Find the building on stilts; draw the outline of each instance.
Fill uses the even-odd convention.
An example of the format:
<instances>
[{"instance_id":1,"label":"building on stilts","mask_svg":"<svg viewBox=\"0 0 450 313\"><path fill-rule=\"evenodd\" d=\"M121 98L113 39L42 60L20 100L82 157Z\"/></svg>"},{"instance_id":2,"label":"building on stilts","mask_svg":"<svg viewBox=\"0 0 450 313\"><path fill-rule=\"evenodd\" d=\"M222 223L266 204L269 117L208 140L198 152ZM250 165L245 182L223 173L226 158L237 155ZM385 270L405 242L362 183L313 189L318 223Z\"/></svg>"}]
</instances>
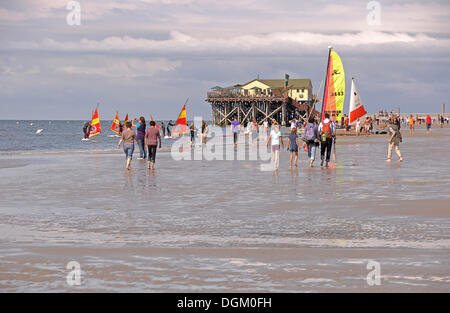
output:
<instances>
[{"instance_id":1,"label":"building on stilts","mask_svg":"<svg viewBox=\"0 0 450 313\"><path fill-rule=\"evenodd\" d=\"M319 117L320 114L314 107L317 102L317 96L312 94L312 84L310 79L290 79L288 75L284 79L256 79L244 84L239 84L224 88L219 86L212 87L210 91L208 91L206 101L210 103L212 110L212 124L223 126L230 124L235 117L242 123L246 123L255 118L258 124L262 124L266 120L270 120L274 119L278 124L283 126L293 119L299 119L308 120L310 113Z\"/></svg>"}]
</instances>

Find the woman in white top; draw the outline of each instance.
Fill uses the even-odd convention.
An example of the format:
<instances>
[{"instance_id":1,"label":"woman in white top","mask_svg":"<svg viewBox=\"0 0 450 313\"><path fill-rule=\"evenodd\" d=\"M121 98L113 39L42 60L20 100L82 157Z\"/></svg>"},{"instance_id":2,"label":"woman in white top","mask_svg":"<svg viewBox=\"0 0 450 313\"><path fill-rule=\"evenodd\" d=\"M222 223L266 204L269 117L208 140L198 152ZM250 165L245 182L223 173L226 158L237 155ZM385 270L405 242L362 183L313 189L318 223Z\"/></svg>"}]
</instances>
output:
<instances>
[{"instance_id":1,"label":"woman in white top","mask_svg":"<svg viewBox=\"0 0 450 313\"><path fill-rule=\"evenodd\" d=\"M272 159L274 163L274 170L278 170L279 160L280 142L281 140L281 147L284 147L284 145L280 130L278 125L275 125L269 136L267 140L267 146L269 146L269 142L271 142L272 155Z\"/></svg>"},{"instance_id":2,"label":"woman in white top","mask_svg":"<svg viewBox=\"0 0 450 313\"><path fill-rule=\"evenodd\" d=\"M356 136L358 136L360 132L361 128L361 123L359 119L358 119L356 123L355 129L356 133Z\"/></svg>"},{"instance_id":3,"label":"woman in white top","mask_svg":"<svg viewBox=\"0 0 450 313\"><path fill-rule=\"evenodd\" d=\"M267 120L266 119L263 123L264 130L265 132L265 136L263 137L267 138L268 134L268 131L269 125Z\"/></svg>"}]
</instances>

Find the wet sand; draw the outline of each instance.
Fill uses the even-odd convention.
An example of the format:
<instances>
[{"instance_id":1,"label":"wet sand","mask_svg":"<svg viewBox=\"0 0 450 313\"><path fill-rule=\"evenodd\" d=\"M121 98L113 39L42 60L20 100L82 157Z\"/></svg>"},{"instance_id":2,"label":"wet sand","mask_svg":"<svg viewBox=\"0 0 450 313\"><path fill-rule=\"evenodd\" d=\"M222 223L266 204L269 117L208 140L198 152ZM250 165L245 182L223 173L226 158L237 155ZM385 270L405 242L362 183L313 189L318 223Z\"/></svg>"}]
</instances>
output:
<instances>
[{"instance_id":1,"label":"wet sand","mask_svg":"<svg viewBox=\"0 0 450 313\"><path fill-rule=\"evenodd\" d=\"M37 292L53 291L58 292L96 291L243 292L450 292L450 286L450 173L450 130L435 130L428 136L406 137L400 147L405 161L386 164L387 136L338 137L337 162L332 168L308 168L305 153L300 153L298 169L288 170L288 152L282 150L279 174L260 170L261 161L174 161L168 153L158 153L156 172L146 171L144 161L133 160L131 173L126 171L124 157L121 151L33 153L9 153L0 156L0 194L3 200L0 204L0 291ZM66 283L67 263L74 260L80 263L82 272L82 286L70 286ZM370 271L366 267L370 260L379 262L381 267L381 286L369 286L365 278Z\"/></svg>"}]
</instances>

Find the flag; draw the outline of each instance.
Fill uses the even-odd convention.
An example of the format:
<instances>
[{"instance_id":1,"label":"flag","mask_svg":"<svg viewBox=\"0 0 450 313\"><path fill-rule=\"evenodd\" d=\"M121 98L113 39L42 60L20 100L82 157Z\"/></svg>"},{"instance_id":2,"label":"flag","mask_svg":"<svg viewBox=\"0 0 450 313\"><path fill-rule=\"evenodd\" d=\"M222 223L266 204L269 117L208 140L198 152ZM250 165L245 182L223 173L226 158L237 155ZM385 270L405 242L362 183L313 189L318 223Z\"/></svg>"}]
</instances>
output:
<instances>
[{"instance_id":1,"label":"flag","mask_svg":"<svg viewBox=\"0 0 450 313\"><path fill-rule=\"evenodd\" d=\"M186 106L184 105L178 118L175 125L174 129L172 130L172 134L177 135L187 133L187 129L186 112Z\"/></svg>"},{"instance_id":2,"label":"flag","mask_svg":"<svg viewBox=\"0 0 450 313\"><path fill-rule=\"evenodd\" d=\"M110 128L110 130L118 134L120 133L120 127L119 116L117 112L114 120Z\"/></svg>"},{"instance_id":3,"label":"flag","mask_svg":"<svg viewBox=\"0 0 450 313\"><path fill-rule=\"evenodd\" d=\"M349 123L351 123L358 119L367 114L363 105L362 104L360 97L353 79L352 78L351 93L350 97L349 118Z\"/></svg>"},{"instance_id":4,"label":"flag","mask_svg":"<svg viewBox=\"0 0 450 313\"><path fill-rule=\"evenodd\" d=\"M151 121L155 121L155 125L157 129L160 129L160 127L156 122L152 116L151 117Z\"/></svg>"},{"instance_id":5,"label":"flag","mask_svg":"<svg viewBox=\"0 0 450 313\"><path fill-rule=\"evenodd\" d=\"M92 117L90 132L89 133L89 137L92 137L98 135L101 131L101 125L100 123L98 109L96 109Z\"/></svg>"},{"instance_id":6,"label":"flag","mask_svg":"<svg viewBox=\"0 0 450 313\"><path fill-rule=\"evenodd\" d=\"M331 51L329 58L328 71L326 81L324 97L323 104L322 121L324 118L324 114L329 113L331 120L335 121L339 121L341 118L343 110L345 94L345 74L344 70L343 65L339 56L335 51Z\"/></svg>"}]
</instances>

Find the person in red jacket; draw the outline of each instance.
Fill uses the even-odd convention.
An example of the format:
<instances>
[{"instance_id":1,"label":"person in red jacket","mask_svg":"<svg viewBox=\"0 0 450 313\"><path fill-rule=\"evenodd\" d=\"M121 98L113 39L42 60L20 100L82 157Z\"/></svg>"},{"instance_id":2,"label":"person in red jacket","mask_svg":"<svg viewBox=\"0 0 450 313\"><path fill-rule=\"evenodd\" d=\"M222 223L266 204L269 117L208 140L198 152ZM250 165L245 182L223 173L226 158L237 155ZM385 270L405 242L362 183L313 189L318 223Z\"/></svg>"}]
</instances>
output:
<instances>
[{"instance_id":1,"label":"person in red jacket","mask_svg":"<svg viewBox=\"0 0 450 313\"><path fill-rule=\"evenodd\" d=\"M431 134L431 128L432 120L430 116L431 115L427 115L426 119L426 123L427 133L430 132Z\"/></svg>"}]
</instances>

